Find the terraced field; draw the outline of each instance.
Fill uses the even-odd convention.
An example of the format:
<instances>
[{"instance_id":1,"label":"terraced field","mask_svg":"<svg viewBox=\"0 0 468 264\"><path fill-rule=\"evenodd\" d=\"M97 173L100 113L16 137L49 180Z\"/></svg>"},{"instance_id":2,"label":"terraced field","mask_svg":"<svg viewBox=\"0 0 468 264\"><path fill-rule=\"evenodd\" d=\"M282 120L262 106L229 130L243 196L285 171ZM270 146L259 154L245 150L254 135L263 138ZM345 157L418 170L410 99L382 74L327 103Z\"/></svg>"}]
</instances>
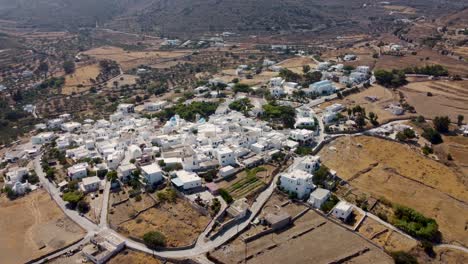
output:
<instances>
[{"instance_id":1,"label":"terraced field","mask_svg":"<svg viewBox=\"0 0 468 264\"><path fill-rule=\"evenodd\" d=\"M262 167L258 167L251 170L246 171L247 176L235 182L230 186L226 189L231 195L235 199L237 199L245 197L266 185L265 183L259 179L256 174L267 169Z\"/></svg>"}]
</instances>

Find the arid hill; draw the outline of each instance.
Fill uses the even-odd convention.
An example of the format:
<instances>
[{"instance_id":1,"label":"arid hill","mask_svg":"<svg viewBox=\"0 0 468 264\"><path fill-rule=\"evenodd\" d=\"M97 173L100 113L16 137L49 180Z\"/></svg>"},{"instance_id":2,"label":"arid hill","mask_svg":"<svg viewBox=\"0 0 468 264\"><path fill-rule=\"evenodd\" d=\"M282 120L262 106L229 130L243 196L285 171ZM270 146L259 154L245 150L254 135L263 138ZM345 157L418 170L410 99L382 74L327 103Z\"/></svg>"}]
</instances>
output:
<instances>
[{"instance_id":1,"label":"arid hill","mask_svg":"<svg viewBox=\"0 0 468 264\"><path fill-rule=\"evenodd\" d=\"M395 12L389 15L390 11L383 7L382 1L346 0L332 0L328 1L314 0L159 0L48 0L0 0L0 18L18 21L39 27L45 27L51 29L75 29L81 27L92 27L97 23L102 26L125 31L144 32L165 35L187 35L208 32L219 32L223 31L246 32L254 34L290 31L317 32L331 28L352 33L356 31L375 31L383 28L397 18L411 16L431 16L435 14L439 15L462 8L467 2L463 0L454 0L450 1L434 0L392 1L390 5L399 6L407 6L417 11L413 14L406 14Z\"/></svg>"}]
</instances>

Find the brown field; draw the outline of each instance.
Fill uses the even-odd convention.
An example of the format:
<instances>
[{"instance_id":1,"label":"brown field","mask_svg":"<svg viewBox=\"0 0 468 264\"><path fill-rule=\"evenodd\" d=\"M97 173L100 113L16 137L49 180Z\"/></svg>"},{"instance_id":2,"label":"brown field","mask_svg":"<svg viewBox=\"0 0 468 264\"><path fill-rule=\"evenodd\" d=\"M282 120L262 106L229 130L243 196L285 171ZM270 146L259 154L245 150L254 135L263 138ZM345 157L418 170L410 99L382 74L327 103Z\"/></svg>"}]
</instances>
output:
<instances>
[{"instance_id":1,"label":"brown field","mask_svg":"<svg viewBox=\"0 0 468 264\"><path fill-rule=\"evenodd\" d=\"M299 74L303 74L302 67L302 66L307 65L311 66L312 71L316 66L317 65L314 60L308 57L295 57L293 58L287 59L278 63L277 65L288 69L294 72Z\"/></svg>"},{"instance_id":2,"label":"brown field","mask_svg":"<svg viewBox=\"0 0 468 264\"><path fill-rule=\"evenodd\" d=\"M384 55L380 57L375 67L377 69L403 69L407 67L414 66L423 66L427 65L438 64L442 65L448 69L449 74L453 75L458 74L462 76L467 76L468 62L455 59L453 57L445 56L440 54L435 51L428 49L418 50L417 55L409 55L401 57L388 55ZM430 58L427 60L425 59Z\"/></svg>"},{"instance_id":3,"label":"brown field","mask_svg":"<svg viewBox=\"0 0 468 264\"><path fill-rule=\"evenodd\" d=\"M358 230L359 233L381 246L390 252L395 251L409 251L413 248L417 246L417 241L409 239L402 235L396 232L394 232L378 222L368 217L362 222L362 223Z\"/></svg>"},{"instance_id":4,"label":"brown field","mask_svg":"<svg viewBox=\"0 0 468 264\"><path fill-rule=\"evenodd\" d=\"M125 235L137 237L141 238L146 232L154 230L162 232L166 237L167 247L175 247L188 245L192 243L205 228L209 222L210 218L201 214L196 210L185 200L178 198L175 203L161 203L139 215L136 219L123 223L118 226L118 231Z\"/></svg>"},{"instance_id":5,"label":"brown field","mask_svg":"<svg viewBox=\"0 0 468 264\"><path fill-rule=\"evenodd\" d=\"M463 177L445 165L425 157L417 151L412 150L409 146L372 137L362 136L358 137L342 137L330 144L337 149L323 148L319 154L324 162L328 167L337 171L340 177L350 182L350 185L376 197L383 197L392 202L412 207L425 215L436 219L444 241L459 243L463 245L467 245L466 227L468 222L468 207L465 203L468 199L468 193L466 185L463 181Z\"/></svg>"},{"instance_id":6,"label":"brown field","mask_svg":"<svg viewBox=\"0 0 468 264\"><path fill-rule=\"evenodd\" d=\"M459 114L466 116L468 116L468 81L450 81L440 80L438 81L434 81L412 82L400 89L405 95L407 102L414 107L418 113L428 118L433 118L436 116L447 115L453 120L455 120ZM434 96L427 96L427 92L431 92Z\"/></svg>"},{"instance_id":7,"label":"brown field","mask_svg":"<svg viewBox=\"0 0 468 264\"><path fill-rule=\"evenodd\" d=\"M463 46L461 47L455 47L453 51L455 54L455 55L464 57L465 59L465 61L468 57L468 47L463 47Z\"/></svg>"},{"instance_id":8,"label":"brown field","mask_svg":"<svg viewBox=\"0 0 468 264\"><path fill-rule=\"evenodd\" d=\"M151 255L140 252L129 250L124 250L112 258L106 263L111 264L159 264L164 263L158 259L151 256Z\"/></svg>"},{"instance_id":9,"label":"brown field","mask_svg":"<svg viewBox=\"0 0 468 264\"><path fill-rule=\"evenodd\" d=\"M395 13L408 14L414 14L416 13L416 9L411 7L395 5L385 5L384 8Z\"/></svg>"},{"instance_id":10,"label":"brown field","mask_svg":"<svg viewBox=\"0 0 468 264\"><path fill-rule=\"evenodd\" d=\"M75 72L75 73L65 76L65 84L62 90L62 94L69 95L73 93L73 92L77 93L89 90L92 83L89 79L95 79L99 75L100 71L99 65L96 64L86 65L87 66L78 67ZM78 85L82 85L84 87L78 87Z\"/></svg>"},{"instance_id":11,"label":"brown field","mask_svg":"<svg viewBox=\"0 0 468 264\"><path fill-rule=\"evenodd\" d=\"M435 154L442 160L445 162L451 162L447 160L448 153L452 156L453 160L453 164L460 170L461 174L468 175L468 137L458 136L447 136L443 135L443 143L438 145L433 146Z\"/></svg>"},{"instance_id":12,"label":"brown field","mask_svg":"<svg viewBox=\"0 0 468 264\"><path fill-rule=\"evenodd\" d=\"M267 235L245 244L238 238L228 244L221 247L210 254L224 263L242 263L246 255L256 255L250 259L245 263L329 263L350 255L366 248L370 250L359 256L348 261L354 263L393 263L390 257L388 256L379 249L353 233L325 219L313 211L310 211L296 221L292 227L285 230ZM316 228L300 236L296 235L314 227Z\"/></svg>"},{"instance_id":13,"label":"brown field","mask_svg":"<svg viewBox=\"0 0 468 264\"><path fill-rule=\"evenodd\" d=\"M345 65L351 65L356 67L358 66L365 65L371 67L371 70L375 65L377 59L372 57L374 53L378 53L378 49L371 46L367 47L361 44L362 45L355 45L351 48L339 48L341 49L327 51L322 57L327 60L335 60L336 62L338 56L343 56L347 54L353 54L357 55L357 59L353 61L345 62L341 62Z\"/></svg>"},{"instance_id":14,"label":"brown field","mask_svg":"<svg viewBox=\"0 0 468 264\"><path fill-rule=\"evenodd\" d=\"M114 86L113 82L116 81L118 82L119 86L126 85L132 85L136 83L136 78L137 80L138 76L128 74L124 74L116 78L112 79L112 81L108 81L107 83L107 87L110 88L111 88Z\"/></svg>"},{"instance_id":15,"label":"brown field","mask_svg":"<svg viewBox=\"0 0 468 264\"><path fill-rule=\"evenodd\" d=\"M395 116L390 112L384 109L385 107L392 103L398 103L399 99L397 94L390 89L388 89L376 84L375 84L369 88L365 89L364 88L361 92L349 95L340 100L340 99L335 100L321 104L319 107L323 109L331 104L338 103L342 104L347 107L351 107L359 105L365 108L367 113L374 112L378 117L378 121L382 123L394 118L401 118L402 116ZM378 96L378 101L374 102L365 99L366 96ZM411 116L411 113L406 113L403 116Z\"/></svg>"},{"instance_id":16,"label":"brown field","mask_svg":"<svg viewBox=\"0 0 468 264\"><path fill-rule=\"evenodd\" d=\"M10 202L5 196L0 197L0 228L0 254L2 263L23 263L27 261L63 247L78 240L84 236L84 232L78 226L65 216L61 210L44 190L38 190L31 193L26 196Z\"/></svg>"},{"instance_id":17,"label":"brown field","mask_svg":"<svg viewBox=\"0 0 468 264\"><path fill-rule=\"evenodd\" d=\"M151 65L160 63L168 60L175 59L188 55L192 52L186 50L168 51L126 51L121 48L109 46L103 46L105 47L95 48L84 52L84 54L94 57L98 59L108 59L113 60L120 64L124 71L134 68L142 64Z\"/></svg>"}]
</instances>

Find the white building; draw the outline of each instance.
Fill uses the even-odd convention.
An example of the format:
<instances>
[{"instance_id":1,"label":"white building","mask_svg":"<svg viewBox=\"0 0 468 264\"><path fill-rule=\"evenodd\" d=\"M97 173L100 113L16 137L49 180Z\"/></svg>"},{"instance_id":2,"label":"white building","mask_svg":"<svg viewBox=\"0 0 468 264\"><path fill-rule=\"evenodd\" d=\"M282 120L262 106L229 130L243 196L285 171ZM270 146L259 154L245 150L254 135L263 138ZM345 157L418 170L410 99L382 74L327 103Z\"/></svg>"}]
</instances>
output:
<instances>
[{"instance_id":1,"label":"white building","mask_svg":"<svg viewBox=\"0 0 468 264\"><path fill-rule=\"evenodd\" d=\"M246 198L242 198L235 201L230 205L226 211L232 217L236 219L240 219L244 218L249 210L249 205Z\"/></svg>"},{"instance_id":2,"label":"white building","mask_svg":"<svg viewBox=\"0 0 468 264\"><path fill-rule=\"evenodd\" d=\"M125 247L125 241L107 230L104 230L94 236L91 240L92 244L87 244L89 245L84 246L82 251L87 258L91 261L96 264L102 264L107 262L111 257L115 255Z\"/></svg>"},{"instance_id":3,"label":"white building","mask_svg":"<svg viewBox=\"0 0 468 264\"><path fill-rule=\"evenodd\" d=\"M117 108L117 111L122 113L124 114L133 113L135 112L134 105L132 104L119 104Z\"/></svg>"},{"instance_id":4,"label":"white building","mask_svg":"<svg viewBox=\"0 0 468 264\"><path fill-rule=\"evenodd\" d=\"M294 140L303 143L310 143L313 141L314 137L314 132L309 130L303 129L296 129L290 131L290 137Z\"/></svg>"},{"instance_id":5,"label":"white building","mask_svg":"<svg viewBox=\"0 0 468 264\"><path fill-rule=\"evenodd\" d=\"M315 120L311 117L297 117L296 120L294 127L296 128L307 127L311 127L315 125Z\"/></svg>"},{"instance_id":6,"label":"white building","mask_svg":"<svg viewBox=\"0 0 468 264\"><path fill-rule=\"evenodd\" d=\"M83 178L81 183L79 185L81 190L86 193L98 191L101 185L101 180L96 176L92 176L94 177L87 177Z\"/></svg>"},{"instance_id":7,"label":"white building","mask_svg":"<svg viewBox=\"0 0 468 264\"><path fill-rule=\"evenodd\" d=\"M320 209L323 204L324 203L325 203L330 196L331 195L330 191L325 189L319 188L315 189L310 195L308 202L310 204L314 207Z\"/></svg>"},{"instance_id":8,"label":"white building","mask_svg":"<svg viewBox=\"0 0 468 264\"><path fill-rule=\"evenodd\" d=\"M313 156L309 155L307 156L295 159L293 165L290 167L296 170L302 170L310 174L314 174L312 173L320 168L320 156Z\"/></svg>"},{"instance_id":9,"label":"white building","mask_svg":"<svg viewBox=\"0 0 468 264\"><path fill-rule=\"evenodd\" d=\"M224 177L228 177L234 174L235 174L236 170L235 168L229 165L228 166L222 167L219 171L220 176L224 178Z\"/></svg>"},{"instance_id":10,"label":"white building","mask_svg":"<svg viewBox=\"0 0 468 264\"><path fill-rule=\"evenodd\" d=\"M390 104L387 109L389 111L393 114L396 115L403 115L405 110L404 109L404 108L398 105L394 104Z\"/></svg>"},{"instance_id":11,"label":"white building","mask_svg":"<svg viewBox=\"0 0 468 264\"><path fill-rule=\"evenodd\" d=\"M73 132L80 129L81 128L81 124L77 122L69 122L61 124L61 129L66 132Z\"/></svg>"},{"instance_id":12,"label":"white building","mask_svg":"<svg viewBox=\"0 0 468 264\"><path fill-rule=\"evenodd\" d=\"M48 143L52 142L55 136L56 135L52 132L43 132L39 134L31 137L31 143L35 145L39 145Z\"/></svg>"},{"instance_id":13,"label":"white building","mask_svg":"<svg viewBox=\"0 0 468 264\"><path fill-rule=\"evenodd\" d=\"M357 56L354 54L348 54L344 56L343 59L345 61L351 61L356 60Z\"/></svg>"},{"instance_id":14,"label":"white building","mask_svg":"<svg viewBox=\"0 0 468 264\"><path fill-rule=\"evenodd\" d=\"M311 94L315 94L319 95L326 94L331 94L335 92L336 90L336 88L331 81L327 80L323 80L312 84L309 87L309 89L304 89L306 93Z\"/></svg>"},{"instance_id":15,"label":"white building","mask_svg":"<svg viewBox=\"0 0 468 264\"><path fill-rule=\"evenodd\" d=\"M167 101L160 101L156 102L149 102L144 104L144 108L146 111L150 111L150 112L162 110L167 104Z\"/></svg>"},{"instance_id":16,"label":"white building","mask_svg":"<svg viewBox=\"0 0 468 264\"><path fill-rule=\"evenodd\" d=\"M122 165L120 165L117 170L117 174L120 180L125 181L129 179L132 174L132 172L136 170L137 169L135 165L130 163Z\"/></svg>"},{"instance_id":17,"label":"white building","mask_svg":"<svg viewBox=\"0 0 468 264\"><path fill-rule=\"evenodd\" d=\"M235 165L236 163L234 151L227 147L221 146L221 147L215 150L217 159L219 163L220 166Z\"/></svg>"},{"instance_id":18,"label":"white building","mask_svg":"<svg viewBox=\"0 0 468 264\"><path fill-rule=\"evenodd\" d=\"M313 175L302 170L292 170L292 171L281 174L280 179L280 185L285 192L292 193L296 193L298 198L302 199L308 196L312 190L316 187L312 181Z\"/></svg>"},{"instance_id":19,"label":"white building","mask_svg":"<svg viewBox=\"0 0 468 264\"><path fill-rule=\"evenodd\" d=\"M341 112L344 108L344 106L342 104L336 103L334 104L329 106L325 108L325 111L328 112L336 112L334 113Z\"/></svg>"},{"instance_id":20,"label":"white building","mask_svg":"<svg viewBox=\"0 0 468 264\"><path fill-rule=\"evenodd\" d=\"M183 170L180 170L173 173L176 177L171 180L174 185L178 188L182 189L185 191L196 188L200 188L202 185L202 181L201 179L196 173Z\"/></svg>"},{"instance_id":21,"label":"white building","mask_svg":"<svg viewBox=\"0 0 468 264\"><path fill-rule=\"evenodd\" d=\"M153 185L163 180L163 176L162 171L159 165L155 163L152 163L152 164L144 166L141 167L141 176L145 183L149 185Z\"/></svg>"},{"instance_id":22,"label":"white building","mask_svg":"<svg viewBox=\"0 0 468 264\"><path fill-rule=\"evenodd\" d=\"M88 164L86 163L78 163L69 168L68 167L67 174L72 180L82 179L81 178L87 177L87 170Z\"/></svg>"},{"instance_id":23,"label":"white building","mask_svg":"<svg viewBox=\"0 0 468 264\"><path fill-rule=\"evenodd\" d=\"M346 221L352 212L353 208L352 205L344 201L341 201L333 208L332 213L333 216L344 221Z\"/></svg>"}]
</instances>

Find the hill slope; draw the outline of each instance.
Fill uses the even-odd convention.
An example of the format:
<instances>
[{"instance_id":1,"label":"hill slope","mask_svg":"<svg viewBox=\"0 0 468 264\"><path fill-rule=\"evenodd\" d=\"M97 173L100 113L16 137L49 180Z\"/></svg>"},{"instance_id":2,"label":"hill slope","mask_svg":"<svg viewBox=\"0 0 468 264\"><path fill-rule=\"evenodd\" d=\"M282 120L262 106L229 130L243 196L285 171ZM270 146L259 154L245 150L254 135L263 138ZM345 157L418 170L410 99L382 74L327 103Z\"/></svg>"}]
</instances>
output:
<instances>
[{"instance_id":1,"label":"hill slope","mask_svg":"<svg viewBox=\"0 0 468 264\"><path fill-rule=\"evenodd\" d=\"M389 22L399 15L388 16L388 12L382 8L379 0L234 0L84 0L0 0L0 19L7 19L25 22L31 25L56 29L75 29L79 27L91 27L98 23L118 30L141 32L150 32L160 34L190 34L211 31L240 31L245 32L292 31L296 30L307 31L316 31L320 29L346 25L350 29L366 29L373 26L381 21ZM395 0L391 4L412 6L417 9L419 15L442 14L445 10L462 7L467 0L415 0L411 1Z\"/></svg>"}]
</instances>

